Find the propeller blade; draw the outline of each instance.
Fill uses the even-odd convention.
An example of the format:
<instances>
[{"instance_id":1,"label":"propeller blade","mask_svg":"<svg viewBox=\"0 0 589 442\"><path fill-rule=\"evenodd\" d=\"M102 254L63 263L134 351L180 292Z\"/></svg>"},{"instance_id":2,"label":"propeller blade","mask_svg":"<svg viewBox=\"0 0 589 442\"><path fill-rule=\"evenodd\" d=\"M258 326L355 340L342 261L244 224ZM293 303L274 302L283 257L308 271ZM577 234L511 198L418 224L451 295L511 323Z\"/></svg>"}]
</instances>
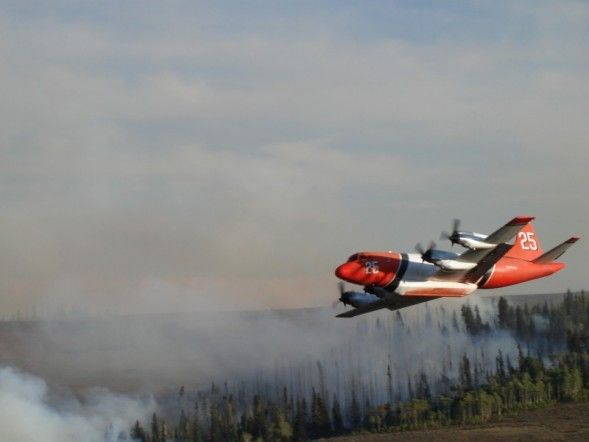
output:
<instances>
[{"instance_id":1,"label":"propeller blade","mask_svg":"<svg viewBox=\"0 0 589 442\"><path fill-rule=\"evenodd\" d=\"M417 243L415 247L415 250L421 255L423 255L425 252L421 243Z\"/></svg>"},{"instance_id":2,"label":"propeller blade","mask_svg":"<svg viewBox=\"0 0 589 442\"><path fill-rule=\"evenodd\" d=\"M429 245L428 250L429 251L430 251L436 248L436 243L432 240Z\"/></svg>"},{"instance_id":3,"label":"propeller blade","mask_svg":"<svg viewBox=\"0 0 589 442\"><path fill-rule=\"evenodd\" d=\"M332 308L336 308L339 303L341 302L345 305L346 305L345 298L345 285L343 281L339 281L338 284L339 297L335 300L332 303Z\"/></svg>"},{"instance_id":4,"label":"propeller blade","mask_svg":"<svg viewBox=\"0 0 589 442\"><path fill-rule=\"evenodd\" d=\"M453 222L453 232L457 232L459 229L461 222L459 219L454 219Z\"/></svg>"},{"instance_id":5,"label":"propeller blade","mask_svg":"<svg viewBox=\"0 0 589 442\"><path fill-rule=\"evenodd\" d=\"M453 221L452 228L452 233L448 233L445 231L441 232L440 239L443 239L450 240L453 246L458 240L459 238L459 230L461 222L459 219L455 218Z\"/></svg>"}]
</instances>

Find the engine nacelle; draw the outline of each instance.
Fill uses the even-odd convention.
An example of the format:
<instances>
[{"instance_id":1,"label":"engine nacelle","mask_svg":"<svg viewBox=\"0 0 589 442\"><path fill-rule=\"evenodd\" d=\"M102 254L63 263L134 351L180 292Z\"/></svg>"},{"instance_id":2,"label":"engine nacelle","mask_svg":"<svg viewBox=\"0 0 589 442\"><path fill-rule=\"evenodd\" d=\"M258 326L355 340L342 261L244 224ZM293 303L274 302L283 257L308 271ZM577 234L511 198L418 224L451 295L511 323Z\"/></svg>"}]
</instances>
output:
<instances>
[{"instance_id":1,"label":"engine nacelle","mask_svg":"<svg viewBox=\"0 0 589 442\"><path fill-rule=\"evenodd\" d=\"M458 270L469 270L476 267L476 263L465 262L454 260L438 260L440 261L434 262L434 266L435 265L445 270L457 271Z\"/></svg>"},{"instance_id":2,"label":"engine nacelle","mask_svg":"<svg viewBox=\"0 0 589 442\"><path fill-rule=\"evenodd\" d=\"M452 244L457 243L471 250L488 249L496 247L496 244L486 242L487 235L477 233L473 232L457 232L450 237Z\"/></svg>"},{"instance_id":3,"label":"engine nacelle","mask_svg":"<svg viewBox=\"0 0 589 442\"><path fill-rule=\"evenodd\" d=\"M422 259L435 265L445 270L469 270L475 267L477 265L475 263L465 262L457 260L459 256L458 254L451 252L443 251L441 250L431 249L422 255Z\"/></svg>"},{"instance_id":4,"label":"engine nacelle","mask_svg":"<svg viewBox=\"0 0 589 442\"><path fill-rule=\"evenodd\" d=\"M360 292L354 292L350 291L344 293L340 299L344 304L348 304L356 308L368 305L380 300L381 298L375 295L370 293Z\"/></svg>"}]
</instances>

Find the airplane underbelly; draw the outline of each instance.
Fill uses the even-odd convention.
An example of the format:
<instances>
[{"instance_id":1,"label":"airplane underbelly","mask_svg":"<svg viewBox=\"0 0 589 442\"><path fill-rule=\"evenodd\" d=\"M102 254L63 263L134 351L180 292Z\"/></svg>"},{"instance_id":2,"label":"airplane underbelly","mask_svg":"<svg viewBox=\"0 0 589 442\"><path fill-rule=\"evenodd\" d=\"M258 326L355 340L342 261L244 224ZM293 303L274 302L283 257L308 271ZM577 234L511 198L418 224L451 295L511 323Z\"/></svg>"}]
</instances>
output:
<instances>
[{"instance_id":1,"label":"airplane underbelly","mask_svg":"<svg viewBox=\"0 0 589 442\"><path fill-rule=\"evenodd\" d=\"M459 297L466 296L475 291L479 287L475 284L471 283L465 283L449 281L402 281L397 288L396 292L403 296L419 296L442 297Z\"/></svg>"}]
</instances>

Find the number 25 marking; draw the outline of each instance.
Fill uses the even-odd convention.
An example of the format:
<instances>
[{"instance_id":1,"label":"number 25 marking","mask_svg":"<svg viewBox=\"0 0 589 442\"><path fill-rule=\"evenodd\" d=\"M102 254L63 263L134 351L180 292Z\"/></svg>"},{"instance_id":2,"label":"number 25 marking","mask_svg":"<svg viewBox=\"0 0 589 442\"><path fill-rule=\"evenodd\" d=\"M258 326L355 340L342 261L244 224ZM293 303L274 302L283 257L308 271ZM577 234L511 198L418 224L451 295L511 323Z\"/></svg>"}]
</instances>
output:
<instances>
[{"instance_id":1,"label":"number 25 marking","mask_svg":"<svg viewBox=\"0 0 589 442\"><path fill-rule=\"evenodd\" d=\"M520 241L520 246L522 250L529 250L534 251L538 250L537 242L534 238L535 235L534 232L519 232L518 237Z\"/></svg>"}]
</instances>

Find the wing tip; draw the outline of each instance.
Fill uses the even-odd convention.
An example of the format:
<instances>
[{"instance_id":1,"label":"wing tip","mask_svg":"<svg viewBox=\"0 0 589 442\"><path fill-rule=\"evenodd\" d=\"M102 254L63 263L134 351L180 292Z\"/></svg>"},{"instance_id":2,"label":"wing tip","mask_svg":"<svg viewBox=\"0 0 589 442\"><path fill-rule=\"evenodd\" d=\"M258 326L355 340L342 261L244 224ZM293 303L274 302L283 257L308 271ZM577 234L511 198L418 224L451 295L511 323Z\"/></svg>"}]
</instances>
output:
<instances>
[{"instance_id":1,"label":"wing tip","mask_svg":"<svg viewBox=\"0 0 589 442\"><path fill-rule=\"evenodd\" d=\"M568 240L565 242L572 244L578 241L581 238L578 236L573 236Z\"/></svg>"},{"instance_id":2,"label":"wing tip","mask_svg":"<svg viewBox=\"0 0 589 442\"><path fill-rule=\"evenodd\" d=\"M520 215L512 219L508 224L509 225L524 225L530 222L536 218L534 216Z\"/></svg>"}]
</instances>

